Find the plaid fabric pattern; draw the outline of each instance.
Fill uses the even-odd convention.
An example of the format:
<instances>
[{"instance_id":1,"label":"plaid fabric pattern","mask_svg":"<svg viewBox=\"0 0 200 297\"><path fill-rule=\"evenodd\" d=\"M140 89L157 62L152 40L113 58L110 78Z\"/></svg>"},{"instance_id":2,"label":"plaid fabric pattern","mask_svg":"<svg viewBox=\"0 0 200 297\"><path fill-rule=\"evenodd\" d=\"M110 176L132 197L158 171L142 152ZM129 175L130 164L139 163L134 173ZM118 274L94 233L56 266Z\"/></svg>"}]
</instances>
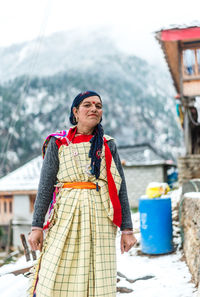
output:
<instances>
[{"instance_id":1,"label":"plaid fabric pattern","mask_svg":"<svg viewBox=\"0 0 200 297\"><path fill-rule=\"evenodd\" d=\"M101 186L99 192L94 189L61 189L57 195L52 217L50 223L50 228L47 232L42 252L38 262L39 270L35 275L30 292L30 296L32 297L37 276L38 280L36 287L36 297L116 297L116 263L115 240L117 227L112 223L113 215L113 208L109 197L106 174L105 154L103 150L102 158L101 173L97 183ZM88 155L90 144L89 142L74 144L72 143L68 146L62 145L59 150L59 171L57 176L59 182L89 181L96 182L95 176L91 175L89 169L90 159ZM118 191L121 184L121 179L114 163L112 162L111 169Z\"/></svg>"}]
</instances>

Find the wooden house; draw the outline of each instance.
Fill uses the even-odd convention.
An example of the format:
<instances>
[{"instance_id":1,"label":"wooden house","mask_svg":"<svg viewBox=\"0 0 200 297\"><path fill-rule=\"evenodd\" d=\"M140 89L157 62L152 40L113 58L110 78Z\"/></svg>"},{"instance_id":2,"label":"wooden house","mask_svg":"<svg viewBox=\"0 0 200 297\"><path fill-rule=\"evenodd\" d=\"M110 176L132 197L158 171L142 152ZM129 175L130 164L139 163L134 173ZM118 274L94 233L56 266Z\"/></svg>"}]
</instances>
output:
<instances>
[{"instance_id":1,"label":"wooden house","mask_svg":"<svg viewBox=\"0 0 200 297\"><path fill-rule=\"evenodd\" d=\"M197 101L199 100L200 92L200 26L192 26L190 27L175 27L168 29L161 30L156 33L156 37L161 45L167 63L171 74L176 91L179 94L175 97L178 101L177 108L184 134L186 155L178 159L179 180L180 184L184 183L193 178L200 178L200 124L197 106Z\"/></svg>"},{"instance_id":2,"label":"wooden house","mask_svg":"<svg viewBox=\"0 0 200 297\"><path fill-rule=\"evenodd\" d=\"M198 113L195 105L196 97L200 95L200 27L196 26L191 27L177 27L156 32L156 37L160 43L174 83L178 95L176 98L180 100L180 104L179 106L184 134L186 150L187 154L200 154L200 125L198 122Z\"/></svg>"},{"instance_id":3,"label":"wooden house","mask_svg":"<svg viewBox=\"0 0 200 297\"><path fill-rule=\"evenodd\" d=\"M192 98L200 95L200 27L190 27L186 28L175 28L164 30L159 31L156 36L159 41L160 42L173 79L174 84L177 91L182 97Z\"/></svg>"}]
</instances>

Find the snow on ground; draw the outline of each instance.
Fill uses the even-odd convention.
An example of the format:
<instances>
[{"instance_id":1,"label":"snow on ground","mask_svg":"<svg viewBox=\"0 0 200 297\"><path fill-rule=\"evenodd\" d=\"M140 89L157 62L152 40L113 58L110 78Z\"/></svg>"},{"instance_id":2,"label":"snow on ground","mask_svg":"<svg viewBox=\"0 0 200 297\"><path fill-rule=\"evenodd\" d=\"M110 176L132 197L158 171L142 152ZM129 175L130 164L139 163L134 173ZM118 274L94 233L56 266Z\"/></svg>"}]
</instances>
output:
<instances>
[{"instance_id":1,"label":"snow on ground","mask_svg":"<svg viewBox=\"0 0 200 297\"><path fill-rule=\"evenodd\" d=\"M197 291L191 281L191 276L187 266L184 261L181 261L182 253L178 252L173 254L152 257L146 256L137 256L133 248L131 252L121 255L119 245L120 237L117 237L117 270L122 273L128 278L133 279L146 276L153 276L155 277L147 280L139 280L133 283L130 283L121 277L117 285L119 287L124 287L133 289L132 293L125 294L117 293L117 296L142 297L148 296L149 297L197 297ZM28 279L22 275L15 276L12 274L5 274L0 277L0 296L5 297L27 297L26 292L28 285ZM13 264L10 264L0 268L0 274L4 273L10 269ZM25 261L23 256L14 266L14 268L22 268L21 263Z\"/></svg>"},{"instance_id":2,"label":"snow on ground","mask_svg":"<svg viewBox=\"0 0 200 297\"><path fill-rule=\"evenodd\" d=\"M184 196L185 198L200 199L200 192L187 192L189 193L185 193Z\"/></svg>"},{"instance_id":3,"label":"snow on ground","mask_svg":"<svg viewBox=\"0 0 200 297\"><path fill-rule=\"evenodd\" d=\"M3 297L27 297L27 293L26 292L28 285L28 278L27 278L22 275L20 275L16 276L12 274L8 274L1 277L0 278L0 296Z\"/></svg>"},{"instance_id":4,"label":"snow on ground","mask_svg":"<svg viewBox=\"0 0 200 297\"><path fill-rule=\"evenodd\" d=\"M121 255L119 245L120 238L117 238L117 270L124 274L128 279L134 279L146 276L154 276L153 278L146 280L139 280L133 283L130 283L123 278L120 278L120 282L118 282L117 286L131 288L133 292L125 295L132 297L145 297L145 293L149 297L197 297L197 290L194 285L191 281L191 275L185 262L181 260L182 254L181 252L177 252L172 254L157 256L146 256L148 255L137 256L132 247L132 252ZM124 295L124 294L117 293L117 296Z\"/></svg>"},{"instance_id":5,"label":"snow on ground","mask_svg":"<svg viewBox=\"0 0 200 297\"><path fill-rule=\"evenodd\" d=\"M138 280L132 283L128 281L123 277L117 277L121 280L117 283L117 287L125 287L134 290L130 293L117 293L117 297L121 296L134 297L197 297L197 290L191 280L191 275L185 262L181 260L182 256L182 252L180 251L170 254L158 256L138 255L138 247L133 247L131 251L122 255L120 251L120 235L118 234L116 239L117 251L117 271L125 275L129 279L135 279L147 276L152 276L154 277L146 280ZM26 291L28 286L28 279L22 275L15 276L10 273L5 275L13 269L19 269L25 267L25 258L21 257L15 264L10 264L0 267L0 297L27 297ZM138 231L138 213L134 215L134 226ZM135 233L138 240L140 240L140 233Z\"/></svg>"},{"instance_id":6,"label":"snow on ground","mask_svg":"<svg viewBox=\"0 0 200 297\"><path fill-rule=\"evenodd\" d=\"M19 257L18 261L15 262L7 265L5 265L1 267L0 268L0 276L1 276L10 272L13 271L21 269L28 267L31 267L33 265L33 261L26 262L25 256L24 256L20 258ZM39 255L39 253L36 254Z\"/></svg>"},{"instance_id":7,"label":"snow on ground","mask_svg":"<svg viewBox=\"0 0 200 297\"><path fill-rule=\"evenodd\" d=\"M3 297L27 297L27 293L26 293L28 286L28 278L21 274L17 276L9 272L24 268L28 266L32 266L33 265L33 261L26 262L25 257L26 256L22 256L18 261L14 263L5 265L1 267L0 268L0 296Z\"/></svg>"}]
</instances>

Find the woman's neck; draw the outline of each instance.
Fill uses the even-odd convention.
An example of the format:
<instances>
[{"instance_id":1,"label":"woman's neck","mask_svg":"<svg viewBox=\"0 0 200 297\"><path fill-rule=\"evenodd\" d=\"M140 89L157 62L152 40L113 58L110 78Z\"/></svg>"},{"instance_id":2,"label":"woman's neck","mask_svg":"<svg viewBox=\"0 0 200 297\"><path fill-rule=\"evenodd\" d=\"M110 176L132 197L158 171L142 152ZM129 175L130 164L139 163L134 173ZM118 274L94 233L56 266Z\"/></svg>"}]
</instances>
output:
<instances>
[{"instance_id":1,"label":"woman's neck","mask_svg":"<svg viewBox=\"0 0 200 297\"><path fill-rule=\"evenodd\" d=\"M83 126L79 127L79 125L77 125L77 129L76 134L89 135L91 135L93 132L94 128L85 127Z\"/></svg>"}]
</instances>

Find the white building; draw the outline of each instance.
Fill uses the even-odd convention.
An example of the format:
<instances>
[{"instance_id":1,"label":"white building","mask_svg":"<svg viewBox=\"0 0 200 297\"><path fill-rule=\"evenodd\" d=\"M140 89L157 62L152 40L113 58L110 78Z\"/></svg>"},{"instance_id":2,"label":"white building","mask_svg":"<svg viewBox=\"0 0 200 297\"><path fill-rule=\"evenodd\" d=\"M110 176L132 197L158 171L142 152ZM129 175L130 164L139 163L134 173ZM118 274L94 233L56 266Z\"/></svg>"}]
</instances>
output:
<instances>
[{"instance_id":1,"label":"white building","mask_svg":"<svg viewBox=\"0 0 200 297\"><path fill-rule=\"evenodd\" d=\"M38 186L40 172L42 164L42 157L39 156L11 173L0 179L0 225L6 235L11 220L12 220L13 234L13 246L21 246L20 237L20 233L27 235L30 230L32 218L33 208ZM6 238L3 239L3 245L5 245Z\"/></svg>"}]
</instances>

